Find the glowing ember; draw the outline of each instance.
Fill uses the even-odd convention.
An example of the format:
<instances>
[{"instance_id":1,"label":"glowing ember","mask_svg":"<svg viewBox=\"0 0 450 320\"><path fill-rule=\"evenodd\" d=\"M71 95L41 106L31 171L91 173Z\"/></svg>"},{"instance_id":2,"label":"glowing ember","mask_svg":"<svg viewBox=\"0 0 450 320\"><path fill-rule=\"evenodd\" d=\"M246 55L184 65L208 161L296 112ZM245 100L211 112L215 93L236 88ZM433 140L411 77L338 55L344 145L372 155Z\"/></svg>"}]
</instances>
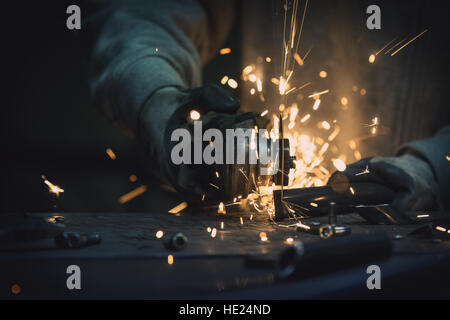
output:
<instances>
[{"instance_id":1,"label":"glowing ember","mask_svg":"<svg viewBox=\"0 0 450 320\"><path fill-rule=\"evenodd\" d=\"M185 209L188 205L188 203L186 202L182 202L176 206L168 211L169 213L176 214Z\"/></svg>"},{"instance_id":2,"label":"glowing ember","mask_svg":"<svg viewBox=\"0 0 450 320\"><path fill-rule=\"evenodd\" d=\"M41 178L45 181L43 182L47 185L49 192L55 194L58 198L60 194L61 193L65 192L64 191L62 188L56 185L55 185L48 180L46 179L45 175L42 175Z\"/></svg>"},{"instance_id":3,"label":"glowing ember","mask_svg":"<svg viewBox=\"0 0 450 320\"><path fill-rule=\"evenodd\" d=\"M116 158L116 156L115 153L111 150L113 149L107 148L106 151L107 155L113 160L117 159Z\"/></svg>"},{"instance_id":4,"label":"glowing ember","mask_svg":"<svg viewBox=\"0 0 450 320\"><path fill-rule=\"evenodd\" d=\"M194 121L196 121L200 119L200 114L199 112L195 110L191 110L190 113L190 119Z\"/></svg>"},{"instance_id":5,"label":"glowing ember","mask_svg":"<svg viewBox=\"0 0 450 320\"><path fill-rule=\"evenodd\" d=\"M223 202L220 202L218 207L218 211L216 211L220 214L226 214L226 210L225 206Z\"/></svg>"},{"instance_id":6,"label":"glowing ember","mask_svg":"<svg viewBox=\"0 0 450 320\"><path fill-rule=\"evenodd\" d=\"M333 164L339 172L340 170L341 172L346 170L346 166L344 162L340 159L335 159L333 162Z\"/></svg>"},{"instance_id":7,"label":"glowing ember","mask_svg":"<svg viewBox=\"0 0 450 320\"><path fill-rule=\"evenodd\" d=\"M219 49L221 50L219 51L221 55L225 55L231 53L231 49L229 48L221 48L223 49Z\"/></svg>"},{"instance_id":8,"label":"glowing ember","mask_svg":"<svg viewBox=\"0 0 450 320\"><path fill-rule=\"evenodd\" d=\"M230 87L234 89L236 89L238 87L238 83L233 79L232 78L228 79L228 82L227 82Z\"/></svg>"},{"instance_id":9,"label":"glowing ember","mask_svg":"<svg viewBox=\"0 0 450 320\"><path fill-rule=\"evenodd\" d=\"M221 80L221 84L224 85L228 82L229 77L228 76L224 76Z\"/></svg>"},{"instance_id":10,"label":"glowing ember","mask_svg":"<svg viewBox=\"0 0 450 320\"><path fill-rule=\"evenodd\" d=\"M164 236L164 232L161 230L160 230L156 232L156 238L160 239L161 238Z\"/></svg>"},{"instance_id":11,"label":"glowing ember","mask_svg":"<svg viewBox=\"0 0 450 320\"><path fill-rule=\"evenodd\" d=\"M261 241L263 241L263 242L268 240L267 236L265 232L260 232L259 235Z\"/></svg>"},{"instance_id":12,"label":"glowing ember","mask_svg":"<svg viewBox=\"0 0 450 320\"><path fill-rule=\"evenodd\" d=\"M172 265L174 263L174 259L173 255L169 254L171 255L168 255L168 259L167 260L169 265Z\"/></svg>"},{"instance_id":13,"label":"glowing ember","mask_svg":"<svg viewBox=\"0 0 450 320\"><path fill-rule=\"evenodd\" d=\"M123 204L129 201L146 192L147 190L147 186L143 185L119 197L118 202L121 204Z\"/></svg>"},{"instance_id":14,"label":"glowing ember","mask_svg":"<svg viewBox=\"0 0 450 320\"><path fill-rule=\"evenodd\" d=\"M321 100L320 99L316 99L314 104L313 106L313 110L316 110L314 111L318 110L319 107L321 103Z\"/></svg>"}]
</instances>

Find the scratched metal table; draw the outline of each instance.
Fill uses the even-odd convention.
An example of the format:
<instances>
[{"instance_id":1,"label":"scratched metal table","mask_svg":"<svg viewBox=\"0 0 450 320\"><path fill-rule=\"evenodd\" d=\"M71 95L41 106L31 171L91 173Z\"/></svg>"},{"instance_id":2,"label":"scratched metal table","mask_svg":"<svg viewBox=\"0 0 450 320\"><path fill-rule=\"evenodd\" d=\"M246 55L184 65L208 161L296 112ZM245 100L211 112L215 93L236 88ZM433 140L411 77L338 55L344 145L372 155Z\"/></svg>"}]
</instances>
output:
<instances>
[{"instance_id":1,"label":"scratched metal table","mask_svg":"<svg viewBox=\"0 0 450 320\"><path fill-rule=\"evenodd\" d=\"M249 213L230 213L223 215L212 213L183 213L176 215L165 213L68 213L64 215L68 231L97 232L103 236L101 244L77 250L56 249L51 239L2 249L0 256L2 271L0 278L0 297L5 298L118 298L122 299L137 298L166 299L178 298L189 299L203 298L264 299L329 298L449 297L444 287L450 283L446 274L450 265L450 244L445 242L437 243L408 237L408 233L418 226L369 226L357 215L340 216L340 222L352 226L352 232L356 234L383 230L392 235L400 234L404 236L403 240L394 241L396 255L381 264L383 290L376 292L367 290L366 285L367 274L364 266L301 281L278 284L269 268L249 268L244 265L244 257L259 255L275 257L288 245L284 240L289 237L306 242L319 241L318 237L297 232L294 228L281 227L268 220L267 216L253 213L252 221ZM163 245L163 239L157 239L155 235L158 230L163 230L166 236L181 231L190 239L185 250L177 252L168 251ZM74 264L80 266L82 274L82 290L68 290L66 286L66 267ZM11 294L11 287L16 284L20 286L20 293L16 295ZM217 235L214 239L207 231L208 227L217 228ZM268 241L260 241L259 234L262 230L267 233ZM174 263L169 266L167 258L170 253L174 256ZM225 222L224 229L220 229L221 221Z\"/></svg>"}]
</instances>

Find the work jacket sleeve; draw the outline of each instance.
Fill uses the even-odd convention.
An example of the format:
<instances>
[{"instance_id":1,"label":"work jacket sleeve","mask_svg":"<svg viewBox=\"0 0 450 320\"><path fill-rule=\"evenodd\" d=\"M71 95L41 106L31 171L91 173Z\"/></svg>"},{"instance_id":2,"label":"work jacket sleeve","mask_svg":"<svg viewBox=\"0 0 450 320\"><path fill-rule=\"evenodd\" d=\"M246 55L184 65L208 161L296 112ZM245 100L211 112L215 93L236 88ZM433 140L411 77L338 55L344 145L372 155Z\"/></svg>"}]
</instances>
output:
<instances>
[{"instance_id":1,"label":"work jacket sleeve","mask_svg":"<svg viewBox=\"0 0 450 320\"><path fill-rule=\"evenodd\" d=\"M108 118L131 134L136 134L139 127L140 111L153 94L161 88L170 87L188 88L202 85L201 68L216 51L225 38L232 21L233 7L228 1L170 0L128 0L124 1L108 0L92 0L98 8L87 20L87 28L94 38L92 46L90 85L96 105L106 114Z\"/></svg>"},{"instance_id":2,"label":"work jacket sleeve","mask_svg":"<svg viewBox=\"0 0 450 320\"><path fill-rule=\"evenodd\" d=\"M447 211L450 210L450 133L450 126L440 131L436 136L428 139L414 141L401 146L398 152L398 156L407 153L414 153L427 161L431 167L434 173L434 175L439 187L438 194L438 198L443 206Z\"/></svg>"}]
</instances>

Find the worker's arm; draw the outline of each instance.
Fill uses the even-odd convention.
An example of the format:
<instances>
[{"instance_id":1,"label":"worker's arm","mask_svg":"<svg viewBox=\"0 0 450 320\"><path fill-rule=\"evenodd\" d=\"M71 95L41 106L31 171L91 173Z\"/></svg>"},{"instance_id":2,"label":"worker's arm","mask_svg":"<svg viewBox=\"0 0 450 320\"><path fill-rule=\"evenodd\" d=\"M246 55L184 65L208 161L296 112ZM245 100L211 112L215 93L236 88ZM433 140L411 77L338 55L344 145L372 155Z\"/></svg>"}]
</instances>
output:
<instances>
[{"instance_id":1,"label":"worker's arm","mask_svg":"<svg viewBox=\"0 0 450 320\"><path fill-rule=\"evenodd\" d=\"M401 156L407 154L411 154L427 162L433 173L433 176L438 185L437 194L436 194L441 203L446 210L450 210L450 131L450 127L447 127L442 130L434 137L427 139L414 141L401 146L396 155Z\"/></svg>"},{"instance_id":2,"label":"worker's arm","mask_svg":"<svg viewBox=\"0 0 450 320\"><path fill-rule=\"evenodd\" d=\"M239 105L237 101L229 98L225 92L215 91L204 95L202 89L191 90L202 85L201 67L218 49L232 24L233 8L229 1L174 0L170 1L152 0L134 0L120 1L108 0L103 2L99 9L90 19L88 26L96 36L93 46L91 88L97 105L107 116L113 122L129 133L135 136L142 142L151 164L161 176L173 182L176 177L167 177L167 165L170 160L166 155L167 140L166 131L168 123L176 111L189 104L199 105L222 102L219 112L235 112ZM213 95L217 93L219 97Z\"/></svg>"},{"instance_id":3,"label":"worker's arm","mask_svg":"<svg viewBox=\"0 0 450 320\"><path fill-rule=\"evenodd\" d=\"M419 210L442 209L450 210L449 196L450 178L450 163L446 158L450 153L450 128L446 128L440 134L433 138L415 141L406 144L399 149L396 157L381 157L367 158L349 165L343 173L334 173L330 179L329 184L340 174L344 174L350 182L373 182L383 184L392 189L396 194L392 205L401 210Z\"/></svg>"}]
</instances>

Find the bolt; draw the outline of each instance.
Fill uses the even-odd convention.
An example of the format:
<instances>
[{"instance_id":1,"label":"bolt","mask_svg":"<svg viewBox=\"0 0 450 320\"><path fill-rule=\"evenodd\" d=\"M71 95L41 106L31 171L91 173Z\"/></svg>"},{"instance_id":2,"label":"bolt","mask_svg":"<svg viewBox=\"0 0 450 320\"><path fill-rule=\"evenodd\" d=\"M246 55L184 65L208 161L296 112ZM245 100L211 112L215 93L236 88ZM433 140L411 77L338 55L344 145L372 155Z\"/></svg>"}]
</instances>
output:
<instances>
[{"instance_id":1,"label":"bolt","mask_svg":"<svg viewBox=\"0 0 450 320\"><path fill-rule=\"evenodd\" d=\"M174 250L178 251L183 250L186 245L188 241L187 237L184 234L180 233L176 233L165 241L164 244L165 247L170 250Z\"/></svg>"},{"instance_id":2,"label":"bolt","mask_svg":"<svg viewBox=\"0 0 450 320\"><path fill-rule=\"evenodd\" d=\"M336 217L335 207L336 203L335 202L331 202L329 203L328 216L328 224L332 225L336 225L337 221L337 215Z\"/></svg>"}]
</instances>

